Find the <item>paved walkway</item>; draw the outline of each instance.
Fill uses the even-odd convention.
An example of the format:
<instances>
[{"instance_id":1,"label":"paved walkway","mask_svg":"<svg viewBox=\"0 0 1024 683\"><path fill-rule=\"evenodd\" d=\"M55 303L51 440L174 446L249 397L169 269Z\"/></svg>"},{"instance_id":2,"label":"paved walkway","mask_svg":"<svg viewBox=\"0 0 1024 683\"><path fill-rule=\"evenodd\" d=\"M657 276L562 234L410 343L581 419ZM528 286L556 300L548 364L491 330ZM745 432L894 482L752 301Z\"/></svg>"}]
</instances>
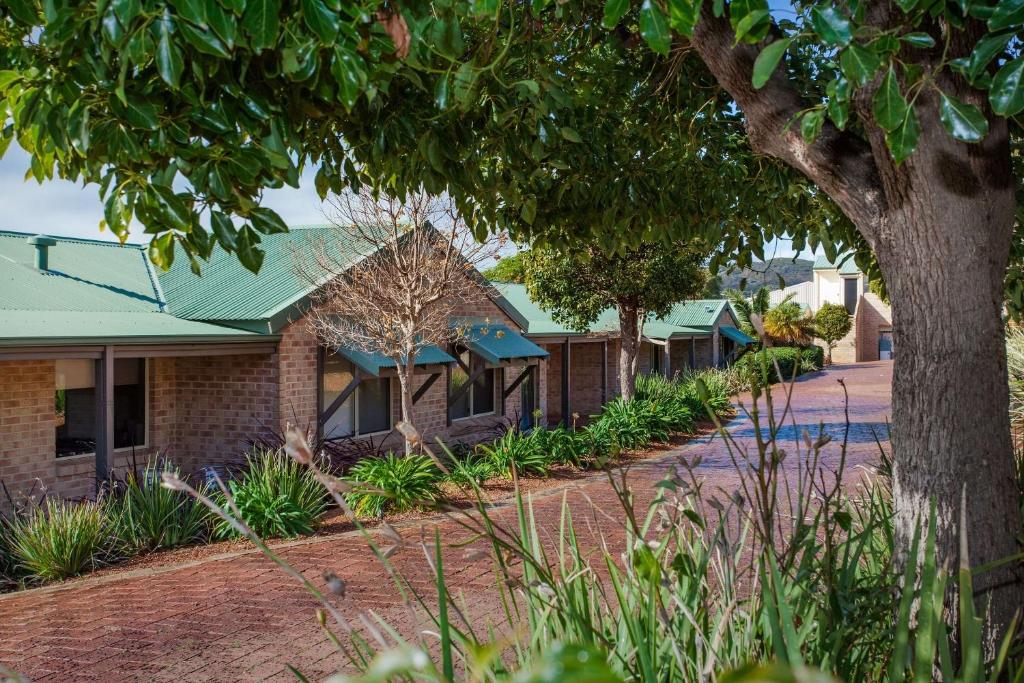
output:
<instances>
[{"instance_id":1,"label":"paved walkway","mask_svg":"<svg viewBox=\"0 0 1024 683\"><path fill-rule=\"evenodd\" d=\"M315 681L337 670L345 662L315 624L315 601L293 580L256 552L190 565L83 579L67 584L0 597L0 662L37 681L178 681L295 680L284 666L291 663ZM852 465L874 461L878 453L874 433L885 439L890 402L891 363L868 363L834 368L802 379L795 386L792 406L797 424L808 426L813 435L819 422L838 441L846 427L842 386L836 380L843 377L849 392L850 444L847 461ZM333 571L346 582L345 597L338 602L342 612L351 617L369 608L407 633L426 627L404 608L392 584L360 538L352 535L296 543L281 554L316 584L323 584L323 571ZM614 512L619 505L604 475L597 474L560 488L539 493L533 501L540 526L556 530L563 496L569 500L584 543L595 544L599 534L614 543L623 536ZM629 481L641 505L652 498L653 484L669 472L679 455L702 455L700 470L710 484L729 490L736 480L720 438L706 437L630 468ZM446 553L447 571L453 590L462 592L473 613L494 615L490 598L494 580L488 559L470 561L461 550ZM393 558L402 572L427 595L432 594L432 579L421 550L405 549ZM434 521L402 526L403 535L412 540L432 536ZM754 430L748 421L738 417L730 427L740 442L753 443ZM441 523L442 537L449 541L463 537L449 520ZM597 514L591 504L609 514Z\"/></svg>"}]
</instances>

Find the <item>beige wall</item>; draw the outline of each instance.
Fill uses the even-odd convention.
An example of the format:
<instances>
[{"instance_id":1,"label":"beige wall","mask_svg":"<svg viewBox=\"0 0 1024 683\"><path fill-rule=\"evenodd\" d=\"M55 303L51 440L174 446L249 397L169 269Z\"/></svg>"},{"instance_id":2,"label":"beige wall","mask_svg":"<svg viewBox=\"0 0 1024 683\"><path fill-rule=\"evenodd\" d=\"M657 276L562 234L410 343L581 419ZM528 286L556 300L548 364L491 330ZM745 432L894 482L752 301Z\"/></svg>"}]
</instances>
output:
<instances>
[{"instance_id":1,"label":"beige wall","mask_svg":"<svg viewBox=\"0 0 1024 683\"><path fill-rule=\"evenodd\" d=\"M892 322L891 309L876 295L872 293L863 294L858 307L854 332L856 336L856 358L857 362L879 360L879 338L881 331L892 331Z\"/></svg>"}]
</instances>

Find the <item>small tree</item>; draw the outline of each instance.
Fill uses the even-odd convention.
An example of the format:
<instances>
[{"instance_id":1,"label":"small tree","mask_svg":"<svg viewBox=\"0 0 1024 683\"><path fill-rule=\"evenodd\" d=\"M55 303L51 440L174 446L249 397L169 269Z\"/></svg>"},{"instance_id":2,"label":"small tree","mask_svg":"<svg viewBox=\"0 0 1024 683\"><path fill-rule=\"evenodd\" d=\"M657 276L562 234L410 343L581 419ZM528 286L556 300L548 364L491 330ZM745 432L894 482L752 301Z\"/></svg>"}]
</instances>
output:
<instances>
[{"instance_id":1,"label":"small tree","mask_svg":"<svg viewBox=\"0 0 1024 683\"><path fill-rule=\"evenodd\" d=\"M536 248L529 252L526 284L530 294L543 308L551 310L554 319L581 332L594 323L605 308L614 307L618 313L621 342L619 365L622 397L628 400L633 397L638 366L638 353L647 314L666 315L674 304L700 294L709 275L703 265L707 254L703 247L683 244L647 243L610 256L595 244L575 250L570 253Z\"/></svg>"},{"instance_id":2,"label":"small tree","mask_svg":"<svg viewBox=\"0 0 1024 683\"><path fill-rule=\"evenodd\" d=\"M766 335L776 342L781 344L803 346L810 344L815 334L814 321L809 312L805 312L799 304L790 300L792 296L787 296L784 300L769 310L763 317L763 328Z\"/></svg>"},{"instance_id":3,"label":"small tree","mask_svg":"<svg viewBox=\"0 0 1024 683\"><path fill-rule=\"evenodd\" d=\"M445 347L458 341L463 334L451 321L461 308L486 299L485 288L476 273L476 266L493 257L500 240L476 241L450 201L421 193L408 196L404 201L388 196L375 197L366 187L357 194L345 194L331 197L333 234L297 265L302 276L318 285L305 320L321 342L330 347L346 347L385 356L395 363L401 391L401 419L413 425L413 378L417 355L429 345ZM406 452L412 448L406 439Z\"/></svg>"},{"instance_id":4,"label":"small tree","mask_svg":"<svg viewBox=\"0 0 1024 683\"><path fill-rule=\"evenodd\" d=\"M725 295L729 300L736 315L741 331L756 338L759 334L751 320L756 316L763 317L770 309L769 289L761 287L748 299L740 290L732 289L726 290Z\"/></svg>"},{"instance_id":5,"label":"small tree","mask_svg":"<svg viewBox=\"0 0 1024 683\"><path fill-rule=\"evenodd\" d=\"M842 304L824 303L815 316L815 324L816 336L824 341L827 346L825 362L828 366L832 363L832 352L837 342L848 334L852 327L851 318L846 308Z\"/></svg>"}]
</instances>

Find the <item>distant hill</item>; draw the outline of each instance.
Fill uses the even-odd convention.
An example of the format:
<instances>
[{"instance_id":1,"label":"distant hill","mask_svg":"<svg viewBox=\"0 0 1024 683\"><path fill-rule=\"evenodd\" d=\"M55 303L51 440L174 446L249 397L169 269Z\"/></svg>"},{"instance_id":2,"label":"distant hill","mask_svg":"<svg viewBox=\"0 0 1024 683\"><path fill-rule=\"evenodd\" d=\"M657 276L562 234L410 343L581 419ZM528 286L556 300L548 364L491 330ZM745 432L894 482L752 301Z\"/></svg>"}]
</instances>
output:
<instances>
[{"instance_id":1,"label":"distant hill","mask_svg":"<svg viewBox=\"0 0 1024 683\"><path fill-rule=\"evenodd\" d=\"M811 281L813 261L806 259L774 258L765 263L757 262L749 269L735 269L731 272L723 268L719 273L722 282L721 287L723 291L731 288L740 289L741 280L746 277L746 291L752 292L761 287L766 287L771 290L780 289L779 276L783 278L785 286Z\"/></svg>"}]
</instances>

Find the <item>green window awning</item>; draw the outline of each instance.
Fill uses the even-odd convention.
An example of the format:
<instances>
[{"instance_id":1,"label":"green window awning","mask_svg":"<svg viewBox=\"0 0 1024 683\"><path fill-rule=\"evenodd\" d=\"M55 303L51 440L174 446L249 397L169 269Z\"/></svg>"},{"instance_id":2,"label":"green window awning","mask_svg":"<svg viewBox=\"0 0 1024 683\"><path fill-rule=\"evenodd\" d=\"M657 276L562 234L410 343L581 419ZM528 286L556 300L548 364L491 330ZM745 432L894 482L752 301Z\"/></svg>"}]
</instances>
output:
<instances>
[{"instance_id":1,"label":"green window awning","mask_svg":"<svg viewBox=\"0 0 1024 683\"><path fill-rule=\"evenodd\" d=\"M756 343L755 339L735 328L730 326L725 326L723 325L719 327L721 334L735 342L744 346Z\"/></svg>"},{"instance_id":2,"label":"green window awning","mask_svg":"<svg viewBox=\"0 0 1024 683\"><path fill-rule=\"evenodd\" d=\"M494 364L516 359L542 358L549 356L546 351L517 332L502 324L477 324L469 327L466 331L466 347L489 363Z\"/></svg>"},{"instance_id":3,"label":"green window awning","mask_svg":"<svg viewBox=\"0 0 1024 683\"><path fill-rule=\"evenodd\" d=\"M343 347L336 349L337 353L346 358L363 371L373 376L379 376L381 370L395 367L395 361L381 354ZM447 364L455 362L454 358L436 345L429 345L419 350L415 359L415 365Z\"/></svg>"}]
</instances>

